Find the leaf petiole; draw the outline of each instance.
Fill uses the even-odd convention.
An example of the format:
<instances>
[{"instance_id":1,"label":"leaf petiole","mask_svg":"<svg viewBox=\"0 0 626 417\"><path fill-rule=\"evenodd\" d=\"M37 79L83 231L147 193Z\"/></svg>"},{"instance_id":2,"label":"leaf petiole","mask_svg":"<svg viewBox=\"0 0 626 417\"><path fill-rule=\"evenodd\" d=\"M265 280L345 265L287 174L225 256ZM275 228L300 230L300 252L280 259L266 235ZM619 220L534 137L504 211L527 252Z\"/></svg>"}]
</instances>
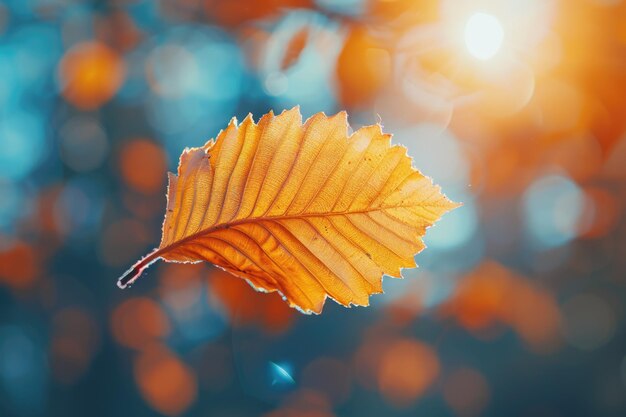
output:
<instances>
[{"instance_id":1,"label":"leaf petiole","mask_svg":"<svg viewBox=\"0 0 626 417\"><path fill-rule=\"evenodd\" d=\"M161 251L157 248L136 263L121 276L118 280L117 285L120 289L124 289L133 284L133 282L139 278L145 269L160 258Z\"/></svg>"}]
</instances>

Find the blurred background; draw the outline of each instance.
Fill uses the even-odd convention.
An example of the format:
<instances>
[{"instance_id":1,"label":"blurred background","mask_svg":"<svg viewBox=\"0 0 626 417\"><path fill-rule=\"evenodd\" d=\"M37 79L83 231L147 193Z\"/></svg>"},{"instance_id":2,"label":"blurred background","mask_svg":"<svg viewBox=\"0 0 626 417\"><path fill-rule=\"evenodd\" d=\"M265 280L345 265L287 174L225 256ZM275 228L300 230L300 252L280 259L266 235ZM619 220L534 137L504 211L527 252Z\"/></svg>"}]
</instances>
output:
<instances>
[{"instance_id":1,"label":"blurred background","mask_svg":"<svg viewBox=\"0 0 626 417\"><path fill-rule=\"evenodd\" d=\"M626 416L626 2L619 0L110 0L0 0L0 416L215 416L219 417L448 416L570 417ZM407 146L417 166L464 206L448 214L425 236L429 248L416 258L420 268L404 272L405 280L384 280L385 295L372 296L372 307L346 309L328 301L321 316L304 316L289 308L277 295L256 294L246 283L205 264L189 266L158 263L130 290L118 290L116 280L136 259L158 245L165 206L166 171L174 170L183 147L201 145L229 123L230 118L283 110L299 104L304 116L348 110L353 129L381 121L397 142Z\"/></svg>"}]
</instances>

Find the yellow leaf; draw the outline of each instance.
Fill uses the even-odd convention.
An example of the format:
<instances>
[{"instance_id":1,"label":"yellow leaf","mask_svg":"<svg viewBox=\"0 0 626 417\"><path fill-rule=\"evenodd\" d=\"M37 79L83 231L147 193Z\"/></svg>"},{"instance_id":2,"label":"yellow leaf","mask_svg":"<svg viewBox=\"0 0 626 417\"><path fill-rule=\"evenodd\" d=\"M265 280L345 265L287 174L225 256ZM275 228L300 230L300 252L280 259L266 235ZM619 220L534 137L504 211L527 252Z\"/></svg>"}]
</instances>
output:
<instances>
[{"instance_id":1,"label":"yellow leaf","mask_svg":"<svg viewBox=\"0 0 626 417\"><path fill-rule=\"evenodd\" d=\"M191 262L208 261L246 280L259 291L270 292L279 291L291 306L307 313L320 313L327 295L344 306L369 304L369 294L382 292L382 275L401 277L401 268L415 267L414 256L424 248L422 237L427 229L446 212L458 206L446 198L430 179L414 169L404 147L390 145L390 135L382 133L380 125L363 127L349 136L345 111L331 117L318 113L303 123L298 107L275 116L270 111L255 124L250 114L239 126L235 119L213 140L198 148L185 149L181 156L177 175L169 174L168 201L160 246L132 267L119 279L118 286L125 288L140 276L143 269L159 258L172 262Z\"/></svg>"}]
</instances>

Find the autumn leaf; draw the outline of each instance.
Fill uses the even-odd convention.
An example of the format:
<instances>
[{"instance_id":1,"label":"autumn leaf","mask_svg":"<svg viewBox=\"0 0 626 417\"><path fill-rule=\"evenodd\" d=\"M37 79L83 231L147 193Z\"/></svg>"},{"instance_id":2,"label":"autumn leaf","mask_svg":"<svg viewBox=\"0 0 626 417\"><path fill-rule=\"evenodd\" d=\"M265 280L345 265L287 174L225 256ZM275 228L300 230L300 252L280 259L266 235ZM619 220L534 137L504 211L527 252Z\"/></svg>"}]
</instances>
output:
<instances>
[{"instance_id":1,"label":"autumn leaf","mask_svg":"<svg viewBox=\"0 0 626 417\"><path fill-rule=\"evenodd\" d=\"M401 277L401 268L415 267L414 255L424 248L422 238L427 229L446 212L458 206L446 198L430 179L414 169L404 147L390 145L391 135L383 133L380 125L363 127L349 136L346 112L330 117L318 112L303 124L298 107L276 116L270 111L256 125L250 114L239 126L235 119L213 140L198 148L185 149L181 156L177 175L169 174L167 209L159 247L138 262L119 279L118 286L124 288L136 280L147 266L158 259L174 262L210 262L247 281L257 290L265 292L279 291L291 306L307 313L320 313L327 296L345 306L369 304L369 294L382 293L382 275Z\"/></svg>"}]
</instances>

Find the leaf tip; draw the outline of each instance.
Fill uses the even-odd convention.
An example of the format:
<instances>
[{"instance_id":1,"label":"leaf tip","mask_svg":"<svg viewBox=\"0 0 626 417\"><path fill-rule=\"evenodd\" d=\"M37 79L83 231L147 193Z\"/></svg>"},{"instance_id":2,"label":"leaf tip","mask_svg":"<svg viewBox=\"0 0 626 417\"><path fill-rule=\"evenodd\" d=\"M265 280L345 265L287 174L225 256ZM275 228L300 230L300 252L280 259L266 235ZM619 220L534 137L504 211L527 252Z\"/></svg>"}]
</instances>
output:
<instances>
[{"instance_id":1,"label":"leaf tip","mask_svg":"<svg viewBox=\"0 0 626 417\"><path fill-rule=\"evenodd\" d=\"M292 108L287 110L287 109L283 110L283 112L277 118L290 120L294 121L297 121L300 126L302 123L302 114L301 114L299 105L297 105Z\"/></svg>"},{"instance_id":2,"label":"leaf tip","mask_svg":"<svg viewBox=\"0 0 626 417\"><path fill-rule=\"evenodd\" d=\"M347 123L348 115L346 110L341 110L334 116L346 120L346 124Z\"/></svg>"},{"instance_id":3,"label":"leaf tip","mask_svg":"<svg viewBox=\"0 0 626 417\"><path fill-rule=\"evenodd\" d=\"M240 126L252 123L250 124L256 125L253 115L251 112L249 112L241 123Z\"/></svg>"},{"instance_id":4,"label":"leaf tip","mask_svg":"<svg viewBox=\"0 0 626 417\"><path fill-rule=\"evenodd\" d=\"M465 204L462 202L456 202L447 197L446 195L442 193L443 199L443 204L446 211L447 212L451 211L455 209L463 206Z\"/></svg>"}]
</instances>

